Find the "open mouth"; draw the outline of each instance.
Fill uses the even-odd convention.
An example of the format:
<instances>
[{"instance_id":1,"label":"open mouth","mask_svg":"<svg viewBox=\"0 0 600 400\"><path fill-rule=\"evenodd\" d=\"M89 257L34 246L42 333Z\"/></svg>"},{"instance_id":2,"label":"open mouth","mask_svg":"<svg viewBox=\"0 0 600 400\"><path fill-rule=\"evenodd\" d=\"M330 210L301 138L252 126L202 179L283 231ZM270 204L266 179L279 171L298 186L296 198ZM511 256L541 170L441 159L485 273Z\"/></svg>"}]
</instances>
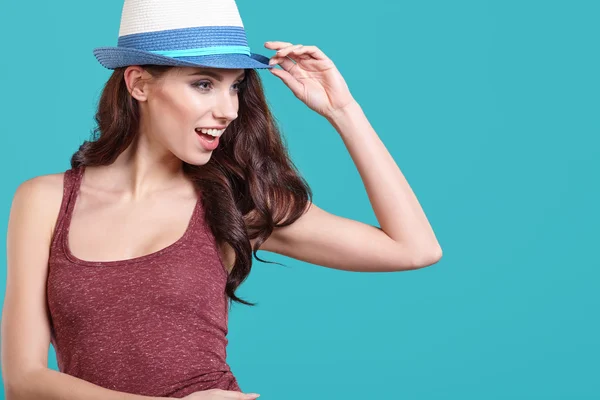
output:
<instances>
[{"instance_id":1,"label":"open mouth","mask_svg":"<svg viewBox=\"0 0 600 400\"><path fill-rule=\"evenodd\" d=\"M207 141L209 142L213 142L215 140L216 136L214 136L208 133L203 133L200 128L196 128L195 131L196 133Z\"/></svg>"},{"instance_id":2,"label":"open mouth","mask_svg":"<svg viewBox=\"0 0 600 400\"><path fill-rule=\"evenodd\" d=\"M200 132L197 131L195 132L209 142L213 142L215 139L215 137L209 134L207 134Z\"/></svg>"}]
</instances>

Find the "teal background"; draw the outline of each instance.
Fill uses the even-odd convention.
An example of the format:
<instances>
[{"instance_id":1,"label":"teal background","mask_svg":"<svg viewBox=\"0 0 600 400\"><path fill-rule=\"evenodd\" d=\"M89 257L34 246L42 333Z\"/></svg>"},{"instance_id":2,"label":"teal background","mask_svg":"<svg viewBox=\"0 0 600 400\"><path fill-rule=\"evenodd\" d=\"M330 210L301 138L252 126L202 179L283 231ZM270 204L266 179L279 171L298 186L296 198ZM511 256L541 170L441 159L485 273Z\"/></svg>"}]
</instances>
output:
<instances>
[{"instance_id":1,"label":"teal background","mask_svg":"<svg viewBox=\"0 0 600 400\"><path fill-rule=\"evenodd\" d=\"M231 309L228 360L244 392L259 392L263 400L332 399L600 399L600 354L598 230L599 222L599 24L599 1L474 0L399 2L372 0L368 2L322 1L285 2L239 0L239 6L252 50L270 56L274 53L262 46L267 39L317 45L335 62L354 95L415 191L444 250L443 260L429 268L401 273L353 273L324 268L267 252L258 252L263 259L285 263L285 267L255 261L253 272L238 293L258 307L235 306ZM69 168L69 158L90 135L97 98L109 74L92 56L93 47L116 45L122 1L2 1L0 15L1 150L2 192L0 198L2 243L6 243L7 220L14 191L22 181L38 175L61 172ZM274 75L261 71L269 102L281 126L293 158L314 191L314 202L331 213L377 225L361 179L337 132L324 119L309 109ZM6 252L3 244L0 286L4 295L6 281ZM49 349L50 368L57 369L53 347Z\"/></svg>"}]
</instances>

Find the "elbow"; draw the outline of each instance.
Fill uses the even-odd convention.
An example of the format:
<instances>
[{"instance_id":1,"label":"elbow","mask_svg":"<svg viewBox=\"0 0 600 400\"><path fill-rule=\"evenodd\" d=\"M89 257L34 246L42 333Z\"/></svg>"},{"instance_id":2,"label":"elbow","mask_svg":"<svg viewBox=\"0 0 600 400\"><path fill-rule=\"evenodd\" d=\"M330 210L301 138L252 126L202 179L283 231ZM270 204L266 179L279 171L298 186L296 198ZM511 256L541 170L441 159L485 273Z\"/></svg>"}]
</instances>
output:
<instances>
[{"instance_id":1,"label":"elbow","mask_svg":"<svg viewBox=\"0 0 600 400\"><path fill-rule=\"evenodd\" d=\"M19 400L19 396L21 396L20 384L19 386L14 380L7 380L4 382L5 396L6 400Z\"/></svg>"},{"instance_id":2,"label":"elbow","mask_svg":"<svg viewBox=\"0 0 600 400\"><path fill-rule=\"evenodd\" d=\"M4 394L6 400L18 400L18 392L17 385L14 378L8 378L7 376L6 369L3 365L2 372L2 378L4 386Z\"/></svg>"},{"instance_id":3,"label":"elbow","mask_svg":"<svg viewBox=\"0 0 600 400\"><path fill-rule=\"evenodd\" d=\"M19 400L23 398L23 385L31 385L31 382L34 381L34 378L30 377L30 373L44 368L39 367L32 371L25 373L20 374L19 378L6 379L4 380L5 396L6 400Z\"/></svg>"},{"instance_id":4,"label":"elbow","mask_svg":"<svg viewBox=\"0 0 600 400\"><path fill-rule=\"evenodd\" d=\"M441 260L443 254L440 246L437 246L435 249L424 254L417 258L414 269L418 269L427 267L437 263Z\"/></svg>"},{"instance_id":5,"label":"elbow","mask_svg":"<svg viewBox=\"0 0 600 400\"><path fill-rule=\"evenodd\" d=\"M5 395L5 399L8 400L18 400L18 391L17 387L13 383L9 381L4 383Z\"/></svg>"}]
</instances>

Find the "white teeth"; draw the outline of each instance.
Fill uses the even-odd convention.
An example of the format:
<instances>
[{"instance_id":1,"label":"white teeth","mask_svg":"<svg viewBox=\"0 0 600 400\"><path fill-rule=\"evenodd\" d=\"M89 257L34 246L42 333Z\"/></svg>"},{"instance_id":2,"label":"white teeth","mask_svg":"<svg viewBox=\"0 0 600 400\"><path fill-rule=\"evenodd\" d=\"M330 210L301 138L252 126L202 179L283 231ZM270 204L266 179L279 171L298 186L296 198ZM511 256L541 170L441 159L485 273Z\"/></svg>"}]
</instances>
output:
<instances>
[{"instance_id":1,"label":"white teeth","mask_svg":"<svg viewBox=\"0 0 600 400\"><path fill-rule=\"evenodd\" d=\"M220 129L210 129L200 128L196 128L196 130L206 134L208 134L212 136L218 137L222 135L224 131L224 129L218 130Z\"/></svg>"}]
</instances>

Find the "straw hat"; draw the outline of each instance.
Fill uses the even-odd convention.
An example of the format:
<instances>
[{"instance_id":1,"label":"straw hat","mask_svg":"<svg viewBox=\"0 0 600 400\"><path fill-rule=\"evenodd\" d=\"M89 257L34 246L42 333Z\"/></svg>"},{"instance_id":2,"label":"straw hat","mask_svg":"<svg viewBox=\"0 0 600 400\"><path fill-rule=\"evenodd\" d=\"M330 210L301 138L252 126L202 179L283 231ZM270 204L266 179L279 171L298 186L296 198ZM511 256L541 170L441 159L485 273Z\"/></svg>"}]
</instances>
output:
<instances>
[{"instance_id":1,"label":"straw hat","mask_svg":"<svg viewBox=\"0 0 600 400\"><path fill-rule=\"evenodd\" d=\"M103 66L109 69L132 65L142 65L147 64L198 67L229 68L273 68L268 63L268 57L250 52L245 31L235 0L125 0L123 6L117 47L100 47L93 50L94 55Z\"/></svg>"}]
</instances>

